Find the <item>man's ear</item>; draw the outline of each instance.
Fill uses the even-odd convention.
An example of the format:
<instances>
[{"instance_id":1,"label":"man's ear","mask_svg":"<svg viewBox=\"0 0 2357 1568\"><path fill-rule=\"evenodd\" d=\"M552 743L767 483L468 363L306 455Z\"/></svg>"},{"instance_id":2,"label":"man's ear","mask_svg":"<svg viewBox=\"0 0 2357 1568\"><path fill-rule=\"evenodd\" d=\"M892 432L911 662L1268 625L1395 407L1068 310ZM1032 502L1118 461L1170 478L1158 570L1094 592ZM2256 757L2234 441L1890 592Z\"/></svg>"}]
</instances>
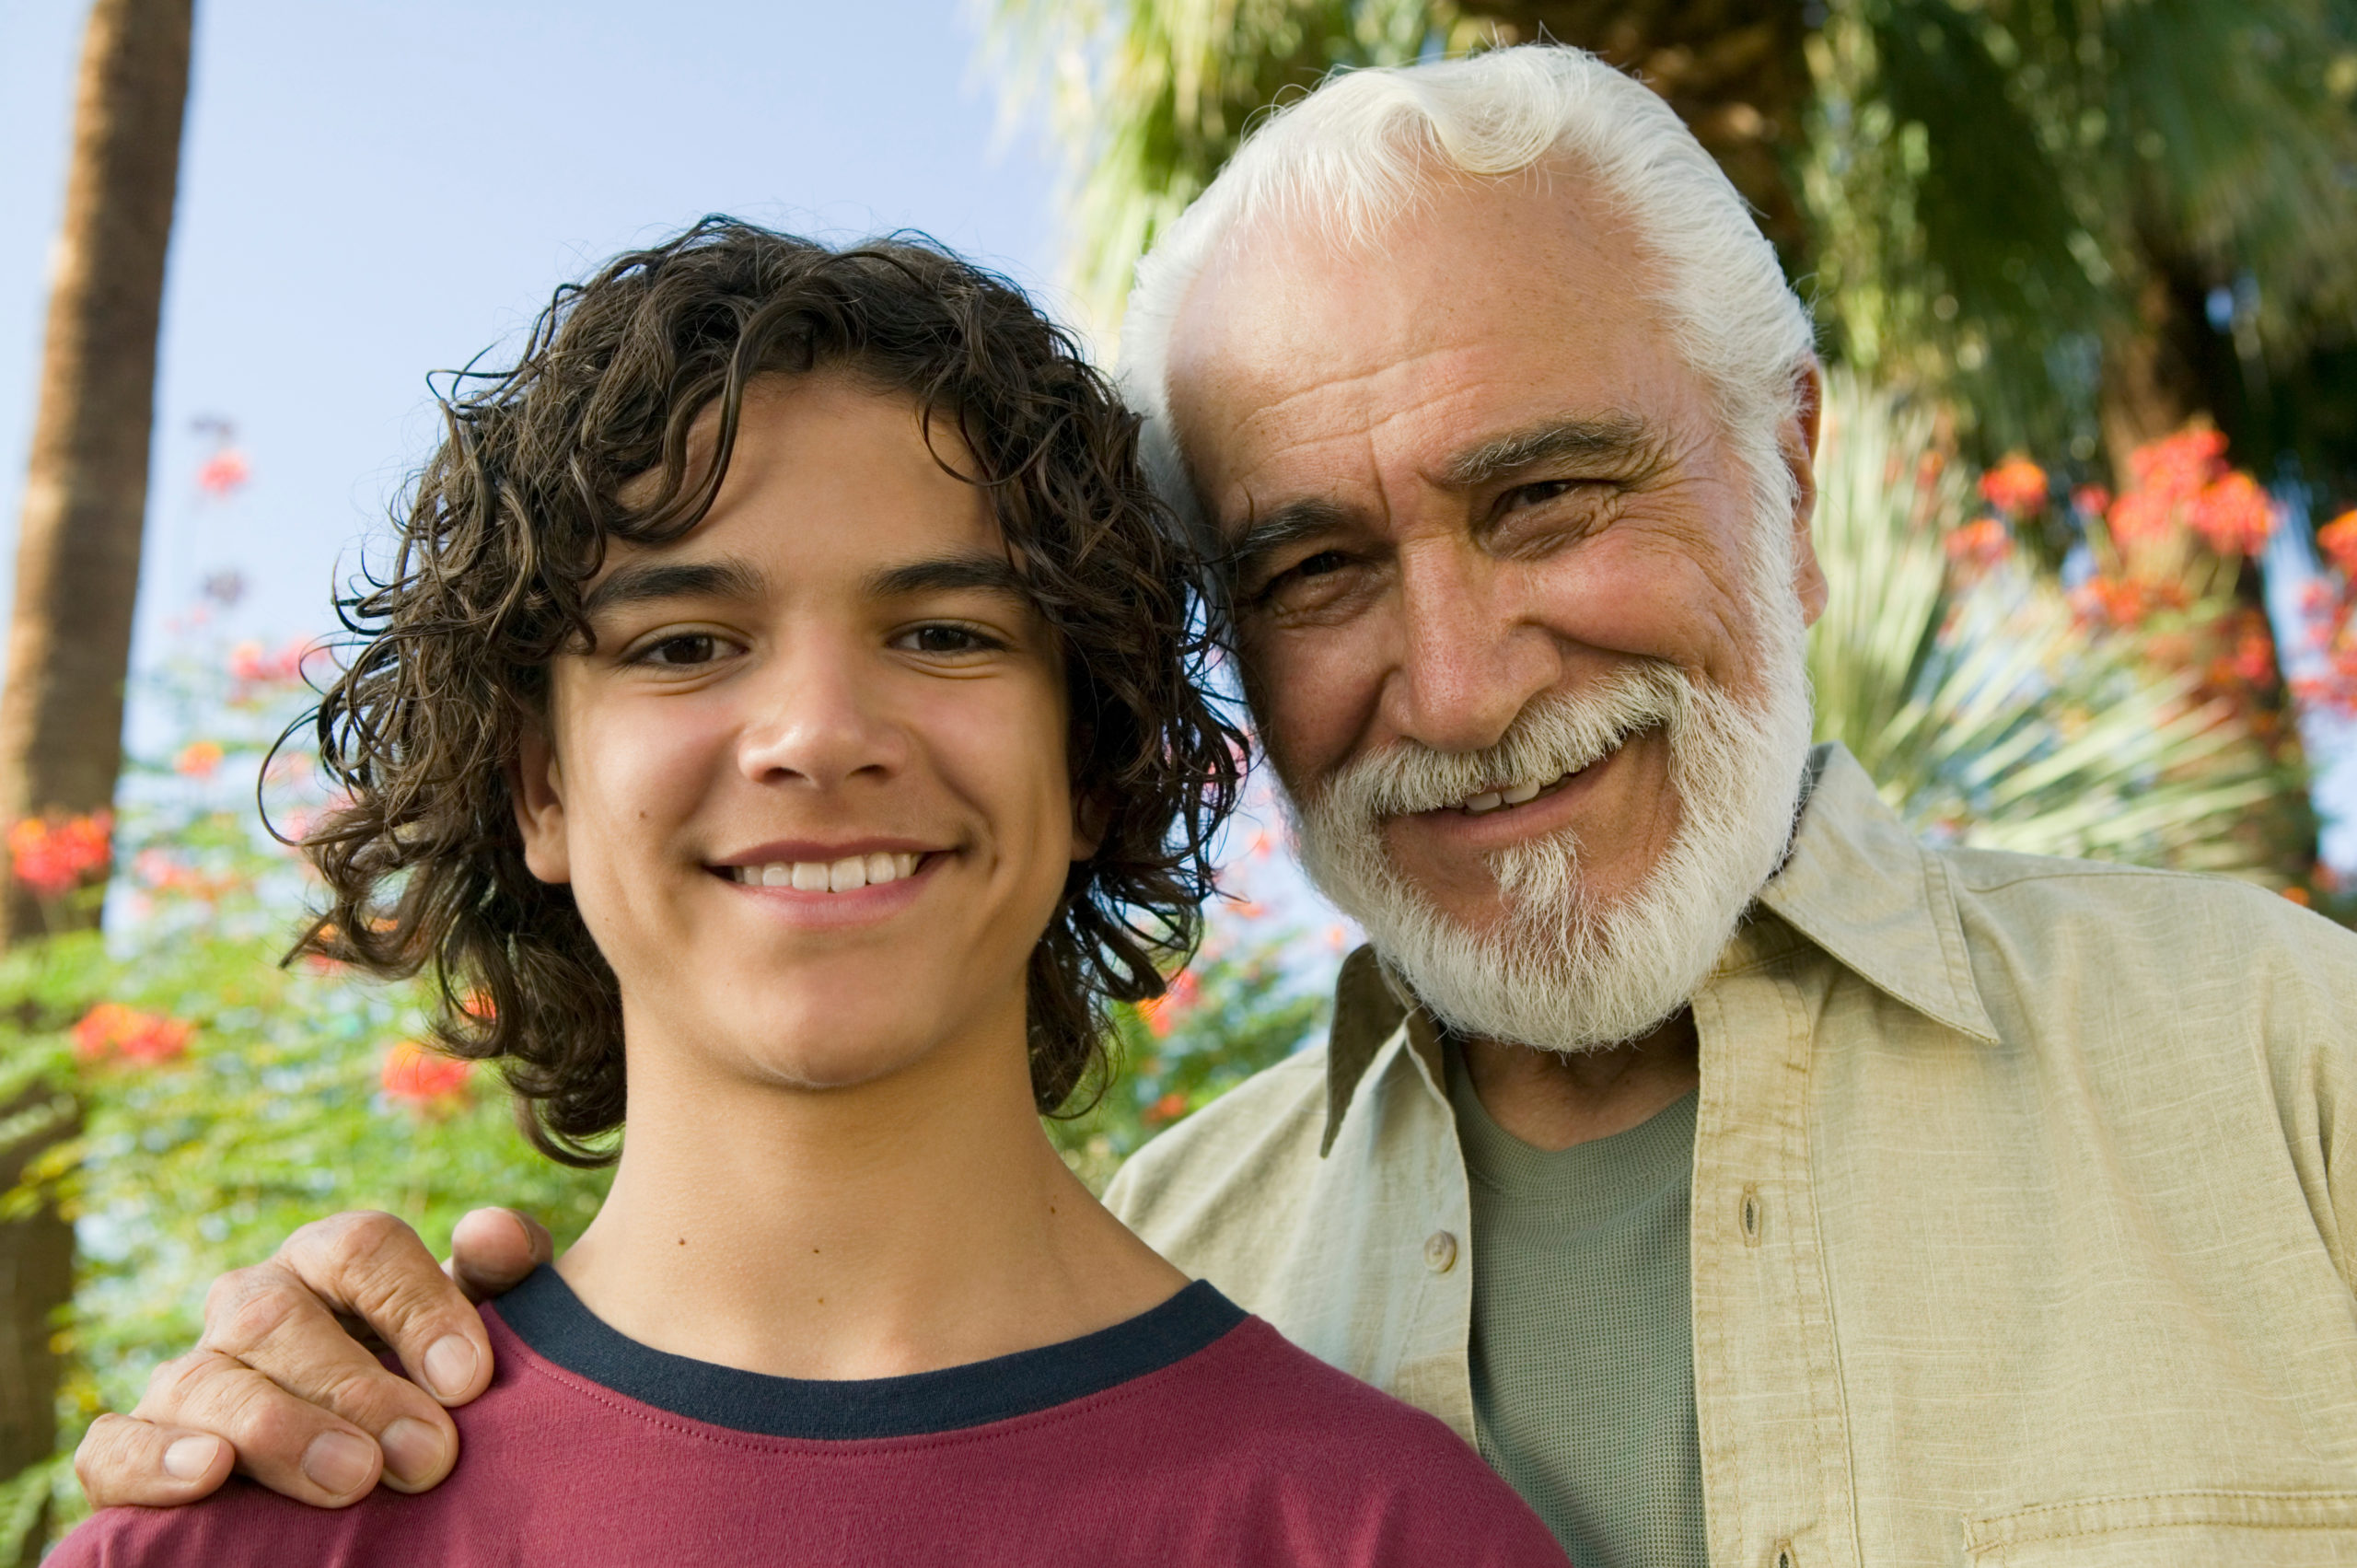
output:
<instances>
[{"instance_id":1,"label":"man's ear","mask_svg":"<svg viewBox=\"0 0 2357 1568\"><path fill-rule=\"evenodd\" d=\"M1820 366L1813 357L1795 374L1795 408L1780 431L1779 448L1794 483L1793 551L1794 589L1800 598L1805 622L1813 626L1822 613L1829 598L1829 585L1814 550L1810 527L1817 493L1815 470L1823 406L1823 379Z\"/></svg>"},{"instance_id":2,"label":"man's ear","mask_svg":"<svg viewBox=\"0 0 2357 1568\"><path fill-rule=\"evenodd\" d=\"M560 767L555 749L540 723L525 723L516 761L509 767L511 798L528 870L543 883L564 884L571 880Z\"/></svg>"}]
</instances>

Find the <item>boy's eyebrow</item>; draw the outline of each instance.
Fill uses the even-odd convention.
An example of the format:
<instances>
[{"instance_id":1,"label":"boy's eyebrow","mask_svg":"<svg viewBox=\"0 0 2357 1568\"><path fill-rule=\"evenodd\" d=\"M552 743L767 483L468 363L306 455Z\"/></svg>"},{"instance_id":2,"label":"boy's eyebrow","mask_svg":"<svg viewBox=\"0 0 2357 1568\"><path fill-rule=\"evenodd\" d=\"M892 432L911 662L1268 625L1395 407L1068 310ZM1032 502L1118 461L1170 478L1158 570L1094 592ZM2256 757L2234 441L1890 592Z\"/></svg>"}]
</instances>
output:
<instances>
[{"instance_id":1,"label":"boy's eyebrow","mask_svg":"<svg viewBox=\"0 0 2357 1568\"><path fill-rule=\"evenodd\" d=\"M619 606L684 598L758 598L761 586L761 574L749 563L730 557L709 562L681 563L649 562L620 566L585 597L581 611L586 620Z\"/></svg>"},{"instance_id":2,"label":"boy's eyebrow","mask_svg":"<svg viewBox=\"0 0 2357 1568\"><path fill-rule=\"evenodd\" d=\"M887 599L921 594L978 590L1001 595L1029 606L1033 599L1028 584L1013 563L1004 557L979 551L924 559L870 573L862 587L869 597Z\"/></svg>"}]
</instances>

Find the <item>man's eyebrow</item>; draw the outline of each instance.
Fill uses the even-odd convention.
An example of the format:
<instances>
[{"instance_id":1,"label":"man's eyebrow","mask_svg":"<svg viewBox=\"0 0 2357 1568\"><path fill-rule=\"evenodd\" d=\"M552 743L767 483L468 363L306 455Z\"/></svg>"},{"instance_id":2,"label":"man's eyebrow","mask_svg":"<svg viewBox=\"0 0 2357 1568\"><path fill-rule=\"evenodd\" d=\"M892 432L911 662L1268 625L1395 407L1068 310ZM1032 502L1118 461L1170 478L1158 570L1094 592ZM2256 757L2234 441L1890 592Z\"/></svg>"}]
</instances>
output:
<instances>
[{"instance_id":1,"label":"man's eyebrow","mask_svg":"<svg viewBox=\"0 0 2357 1568\"><path fill-rule=\"evenodd\" d=\"M730 557L714 561L689 563L645 562L620 566L584 598L581 613L587 619L617 607L679 598L758 598L762 585L760 572L748 563Z\"/></svg>"},{"instance_id":2,"label":"man's eyebrow","mask_svg":"<svg viewBox=\"0 0 2357 1568\"><path fill-rule=\"evenodd\" d=\"M1033 601L1029 586L1013 563L1004 557L978 551L921 560L873 572L864 580L864 591L872 598L891 598L931 593L981 591L1001 595L1028 605Z\"/></svg>"},{"instance_id":3,"label":"man's eyebrow","mask_svg":"<svg viewBox=\"0 0 2357 1568\"><path fill-rule=\"evenodd\" d=\"M1452 489L1471 489L1538 466L1567 461L1651 466L1661 459L1662 443L1643 419L1623 414L1594 418L1555 419L1489 438L1452 455L1439 469L1438 482Z\"/></svg>"},{"instance_id":4,"label":"man's eyebrow","mask_svg":"<svg viewBox=\"0 0 2357 1568\"><path fill-rule=\"evenodd\" d=\"M1312 498L1291 502L1248 519L1232 543L1224 551L1219 564L1231 578L1242 578L1258 562L1303 540L1329 533L1347 522L1346 509L1330 501Z\"/></svg>"}]
</instances>

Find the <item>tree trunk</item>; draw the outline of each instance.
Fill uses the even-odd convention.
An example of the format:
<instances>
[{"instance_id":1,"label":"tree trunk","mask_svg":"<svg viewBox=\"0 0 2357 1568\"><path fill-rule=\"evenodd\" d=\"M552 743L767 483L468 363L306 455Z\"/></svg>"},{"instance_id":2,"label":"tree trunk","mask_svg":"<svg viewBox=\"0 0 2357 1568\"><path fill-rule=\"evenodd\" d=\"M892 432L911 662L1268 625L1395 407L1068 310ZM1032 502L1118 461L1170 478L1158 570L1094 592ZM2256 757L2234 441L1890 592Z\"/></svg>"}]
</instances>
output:
<instances>
[{"instance_id":1,"label":"tree trunk","mask_svg":"<svg viewBox=\"0 0 2357 1568\"><path fill-rule=\"evenodd\" d=\"M1639 76L1674 108L1753 207L1792 276L1806 272L1809 245L1806 225L1789 176L1788 160L1801 144L1811 84L1802 47L1807 29L1802 5L1789 0L1458 0L1465 15L1496 22L1503 41L1531 41L1542 37L1585 48Z\"/></svg>"},{"instance_id":2,"label":"tree trunk","mask_svg":"<svg viewBox=\"0 0 2357 1568\"><path fill-rule=\"evenodd\" d=\"M192 0L94 0L81 59L64 223L56 251L37 418L21 519L5 694L0 694L0 824L54 810L80 815L110 807L119 769L124 696L145 503L157 331L189 67ZM0 913L0 943L15 943L43 930L39 909L12 879Z\"/></svg>"},{"instance_id":3,"label":"tree trunk","mask_svg":"<svg viewBox=\"0 0 2357 1568\"><path fill-rule=\"evenodd\" d=\"M0 826L42 812L89 813L110 806L120 764L123 705L145 504L157 333L189 70L193 0L94 0L78 76L65 215L55 255L37 418L21 519L5 694L0 692ZM53 1446L60 1364L52 1348L52 1318L73 1295L73 1228L52 1206L0 1227L0 1477L47 1458ZM0 1113L0 1191L15 1186L29 1161L72 1132L78 1120L70 1096L36 1082ZM12 877L0 905L0 944L20 941L43 930L40 911ZM37 1560L45 1530L34 1529L23 1561Z\"/></svg>"},{"instance_id":4,"label":"tree trunk","mask_svg":"<svg viewBox=\"0 0 2357 1568\"><path fill-rule=\"evenodd\" d=\"M52 1348L53 1313L71 1298L74 1266L73 1229L53 1206L44 1206L27 1218L0 1225L0 1480L13 1475L50 1456L56 1439L55 1412L61 1365ZM38 1083L0 1107L0 1192L15 1187L34 1159L80 1129L79 1111L72 1098ZM18 1548L24 1563L37 1562L46 1531L39 1520Z\"/></svg>"}]
</instances>

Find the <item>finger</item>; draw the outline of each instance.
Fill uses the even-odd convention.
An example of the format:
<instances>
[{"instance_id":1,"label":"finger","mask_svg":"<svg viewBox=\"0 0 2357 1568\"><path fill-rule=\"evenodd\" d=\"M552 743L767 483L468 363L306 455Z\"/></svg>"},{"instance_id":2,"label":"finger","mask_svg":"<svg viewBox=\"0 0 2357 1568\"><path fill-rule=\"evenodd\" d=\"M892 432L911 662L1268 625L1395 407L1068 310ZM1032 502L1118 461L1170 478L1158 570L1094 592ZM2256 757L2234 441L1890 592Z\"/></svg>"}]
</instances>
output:
<instances>
[{"instance_id":1,"label":"finger","mask_svg":"<svg viewBox=\"0 0 2357 1568\"><path fill-rule=\"evenodd\" d=\"M75 1454L75 1472L93 1508L130 1504L162 1507L192 1502L214 1493L232 1471L235 1455L230 1443L211 1434L115 1414L100 1414L88 1429Z\"/></svg>"},{"instance_id":2,"label":"finger","mask_svg":"<svg viewBox=\"0 0 2357 1568\"><path fill-rule=\"evenodd\" d=\"M134 1415L144 1421L218 1435L236 1449L238 1469L276 1493L316 1506L342 1507L358 1500L374 1487L381 1471L380 1447L365 1431L284 1390L259 1372L215 1351L199 1351L159 1365Z\"/></svg>"},{"instance_id":3,"label":"finger","mask_svg":"<svg viewBox=\"0 0 2357 1568\"><path fill-rule=\"evenodd\" d=\"M480 1316L408 1225L387 1214L354 1211L305 1226L291 1235L273 1261L330 1308L362 1318L395 1353L412 1377L445 1405L463 1405L487 1388L492 1375L492 1347ZM253 1360L236 1345L218 1344L277 1379L304 1369Z\"/></svg>"},{"instance_id":4,"label":"finger","mask_svg":"<svg viewBox=\"0 0 2357 1568\"><path fill-rule=\"evenodd\" d=\"M479 1301L503 1294L523 1281L538 1265L552 1261L553 1245L549 1232L537 1222L515 1211L498 1208L474 1210L459 1219L452 1233L452 1254L446 1271L471 1300Z\"/></svg>"},{"instance_id":5,"label":"finger","mask_svg":"<svg viewBox=\"0 0 2357 1568\"><path fill-rule=\"evenodd\" d=\"M425 1391L380 1364L290 1271L274 1262L222 1276L207 1296L205 1330L200 1348L261 1375L289 1394L371 1435L383 1452L386 1482L401 1491L424 1491L447 1476L458 1452L458 1430L446 1411ZM159 1378L152 1381L141 1415L221 1431L183 1411ZM295 1448L265 1456L250 1452L239 1442L239 1460L247 1464L300 1465L302 1456Z\"/></svg>"}]
</instances>

